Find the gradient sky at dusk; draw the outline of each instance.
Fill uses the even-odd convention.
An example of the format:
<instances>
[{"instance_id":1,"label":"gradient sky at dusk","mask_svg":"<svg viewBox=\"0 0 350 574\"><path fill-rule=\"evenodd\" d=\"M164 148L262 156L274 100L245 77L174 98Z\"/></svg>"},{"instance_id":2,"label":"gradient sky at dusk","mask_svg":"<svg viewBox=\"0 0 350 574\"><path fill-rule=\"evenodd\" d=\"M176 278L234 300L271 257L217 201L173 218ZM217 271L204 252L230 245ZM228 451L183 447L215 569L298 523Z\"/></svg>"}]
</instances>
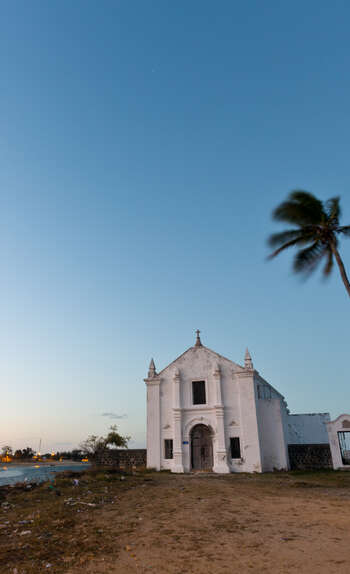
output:
<instances>
[{"instance_id":1,"label":"gradient sky at dusk","mask_svg":"<svg viewBox=\"0 0 350 574\"><path fill-rule=\"evenodd\" d=\"M350 4L344 1L173 1L14 0L2 3L0 45L0 265L0 362L1 398L0 443L37 448L41 437L44 451L72 449L90 433L105 433L110 424L117 423L121 431L132 436L131 446L145 445L145 377L151 356L159 370L194 343L194 329L202 329L202 343L241 364L247 345L259 372L284 395L292 412L330 412L332 417L350 411L349 342L349 300L336 270L325 284L318 273L305 283L291 273L291 253L267 263L266 236L280 227L271 221L271 210L294 188L304 188L324 199L341 194L344 224L350 224L349 136L350 132ZM350 271L350 240L344 240L341 253Z\"/></svg>"}]
</instances>

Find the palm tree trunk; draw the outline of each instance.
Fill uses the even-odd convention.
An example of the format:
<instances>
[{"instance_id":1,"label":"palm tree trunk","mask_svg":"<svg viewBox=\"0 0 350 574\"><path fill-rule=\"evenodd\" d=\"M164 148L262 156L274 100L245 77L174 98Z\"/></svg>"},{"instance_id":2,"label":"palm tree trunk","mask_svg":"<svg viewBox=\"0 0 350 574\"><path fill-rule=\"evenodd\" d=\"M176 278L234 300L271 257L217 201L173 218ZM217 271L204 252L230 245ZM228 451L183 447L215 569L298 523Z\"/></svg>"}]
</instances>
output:
<instances>
[{"instance_id":1,"label":"palm tree trunk","mask_svg":"<svg viewBox=\"0 0 350 574\"><path fill-rule=\"evenodd\" d=\"M350 283L346 273L345 267L338 251L338 250L334 244L331 244L331 248L337 262L343 282L347 291L349 296L350 296Z\"/></svg>"}]
</instances>

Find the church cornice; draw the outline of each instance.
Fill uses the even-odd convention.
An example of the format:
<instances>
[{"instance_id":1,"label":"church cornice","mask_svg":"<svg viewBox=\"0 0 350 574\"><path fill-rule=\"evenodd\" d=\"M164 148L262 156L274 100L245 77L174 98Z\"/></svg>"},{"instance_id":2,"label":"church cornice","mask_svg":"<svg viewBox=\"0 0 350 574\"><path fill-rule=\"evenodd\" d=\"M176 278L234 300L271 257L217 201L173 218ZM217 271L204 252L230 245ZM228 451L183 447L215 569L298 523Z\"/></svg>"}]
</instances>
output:
<instances>
[{"instance_id":1,"label":"church cornice","mask_svg":"<svg viewBox=\"0 0 350 574\"><path fill-rule=\"evenodd\" d=\"M161 379L159 378L145 378L144 381L145 382L147 386L160 385L161 381Z\"/></svg>"},{"instance_id":2,"label":"church cornice","mask_svg":"<svg viewBox=\"0 0 350 574\"><path fill-rule=\"evenodd\" d=\"M248 378L253 379L255 374L257 373L256 371L252 370L244 370L244 371L237 373L236 374L237 378L239 379L244 378Z\"/></svg>"},{"instance_id":3,"label":"church cornice","mask_svg":"<svg viewBox=\"0 0 350 574\"><path fill-rule=\"evenodd\" d=\"M223 410L225 409L229 409L232 407L217 406L217 405L205 407L206 408L198 408L202 406L201 405L197 407L187 407L179 409L183 412L189 413L193 413L197 415L200 413L211 413L215 412L218 408Z\"/></svg>"}]
</instances>

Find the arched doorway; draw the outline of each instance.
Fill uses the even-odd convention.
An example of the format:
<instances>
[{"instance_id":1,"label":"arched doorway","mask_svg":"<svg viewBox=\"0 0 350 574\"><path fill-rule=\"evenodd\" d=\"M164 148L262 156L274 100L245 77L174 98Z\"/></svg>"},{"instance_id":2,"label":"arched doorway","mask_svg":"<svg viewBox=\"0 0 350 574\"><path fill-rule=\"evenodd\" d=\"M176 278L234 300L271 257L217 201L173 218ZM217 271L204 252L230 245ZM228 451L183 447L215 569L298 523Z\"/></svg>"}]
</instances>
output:
<instances>
[{"instance_id":1,"label":"arched doorway","mask_svg":"<svg viewBox=\"0 0 350 574\"><path fill-rule=\"evenodd\" d=\"M204 470L211 471L213 466L213 452L211 432L207 425L199 424L194 426L191 432L191 464L192 470Z\"/></svg>"}]
</instances>

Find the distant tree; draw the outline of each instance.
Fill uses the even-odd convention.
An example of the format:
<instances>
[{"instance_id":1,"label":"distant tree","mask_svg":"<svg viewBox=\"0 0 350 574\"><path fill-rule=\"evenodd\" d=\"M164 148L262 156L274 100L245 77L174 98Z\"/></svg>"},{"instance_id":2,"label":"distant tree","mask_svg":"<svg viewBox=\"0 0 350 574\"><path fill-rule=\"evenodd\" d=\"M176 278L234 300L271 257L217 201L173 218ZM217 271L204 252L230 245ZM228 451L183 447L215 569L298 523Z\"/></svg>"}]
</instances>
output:
<instances>
[{"instance_id":1,"label":"distant tree","mask_svg":"<svg viewBox=\"0 0 350 574\"><path fill-rule=\"evenodd\" d=\"M60 453L58 452L54 453L52 452L48 452L44 454L43 453L42 458L46 459L55 460L59 460L60 456Z\"/></svg>"},{"instance_id":2,"label":"distant tree","mask_svg":"<svg viewBox=\"0 0 350 574\"><path fill-rule=\"evenodd\" d=\"M106 437L99 436L95 435L91 435L83 442L79 445L81 449L82 453L92 458L97 456L109 449L109 444L118 448L127 448L128 441L131 439L127 436L123 437L117 431L117 425L110 426L110 431Z\"/></svg>"},{"instance_id":3,"label":"distant tree","mask_svg":"<svg viewBox=\"0 0 350 574\"><path fill-rule=\"evenodd\" d=\"M31 458L33 457L35 453L33 449L31 447L27 447L23 449L22 450L22 458L27 459L27 458Z\"/></svg>"},{"instance_id":4,"label":"distant tree","mask_svg":"<svg viewBox=\"0 0 350 574\"><path fill-rule=\"evenodd\" d=\"M13 450L11 446L7 445L5 445L4 447L3 445L1 452L2 452L2 456L6 456L7 455L11 456L13 454Z\"/></svg>"},{"instance_id":5,"label":"distant tree","mask_svg":"<svg viewBox=\"0 0 350 574\"><path fill-rule=\"evenodd\" d=\"M130 437L128 436L121 436L117 431L117 425L113 425L110 427L110 431L108 434L106 438L106 444L107 446L111 445L116 447L117 448L127 448Z\"/></svg>"},{"instance_id":6,"label":"distant tree","mask_svg":"<svg viewBox=\"0 0 350 574\"><path fill-rule=\"evenodd\" d=\"M325 277L329 276L333 268L335 258L345 287L350 297L350 285L343 262L338 251L339 244L338 237L342 235L350 238L350 225L346 226L339 225L339 220L341 215L340 198L335 196L324 203L307 191L297 190L291 193L286 201L282 202L273 212L273 219L291 224L298 227L270 235L268 242L271 247L277 247L270 256L271 259L286 249L294 246L298 248L294 258L293 268L295 272L302 273L307 276L313 272L321 261L325 261L323 272Z\"/></svg>"},{"instance_id":7,"label":"distant tree","mask_svg":"<svg viewBox=\"0 0 350 574\"><path fill-rule=\"evenodd\" d=\"M23 455L22 451L23 450L19 449L15 451L14 456L16 458L21 459Z\"/></svg>"},{"instance_id":8,"label":"distant tree","mask_svg":"<svg viewBox=\"0 0 350 574\"><path fill-rule=\"evenodd\" d=\"M79 445L83 454L84 454L90 457L94 457L103 452L107 449L105 437L100 437L96 435L91 435Z\"/></svg>"}]
</instances>

